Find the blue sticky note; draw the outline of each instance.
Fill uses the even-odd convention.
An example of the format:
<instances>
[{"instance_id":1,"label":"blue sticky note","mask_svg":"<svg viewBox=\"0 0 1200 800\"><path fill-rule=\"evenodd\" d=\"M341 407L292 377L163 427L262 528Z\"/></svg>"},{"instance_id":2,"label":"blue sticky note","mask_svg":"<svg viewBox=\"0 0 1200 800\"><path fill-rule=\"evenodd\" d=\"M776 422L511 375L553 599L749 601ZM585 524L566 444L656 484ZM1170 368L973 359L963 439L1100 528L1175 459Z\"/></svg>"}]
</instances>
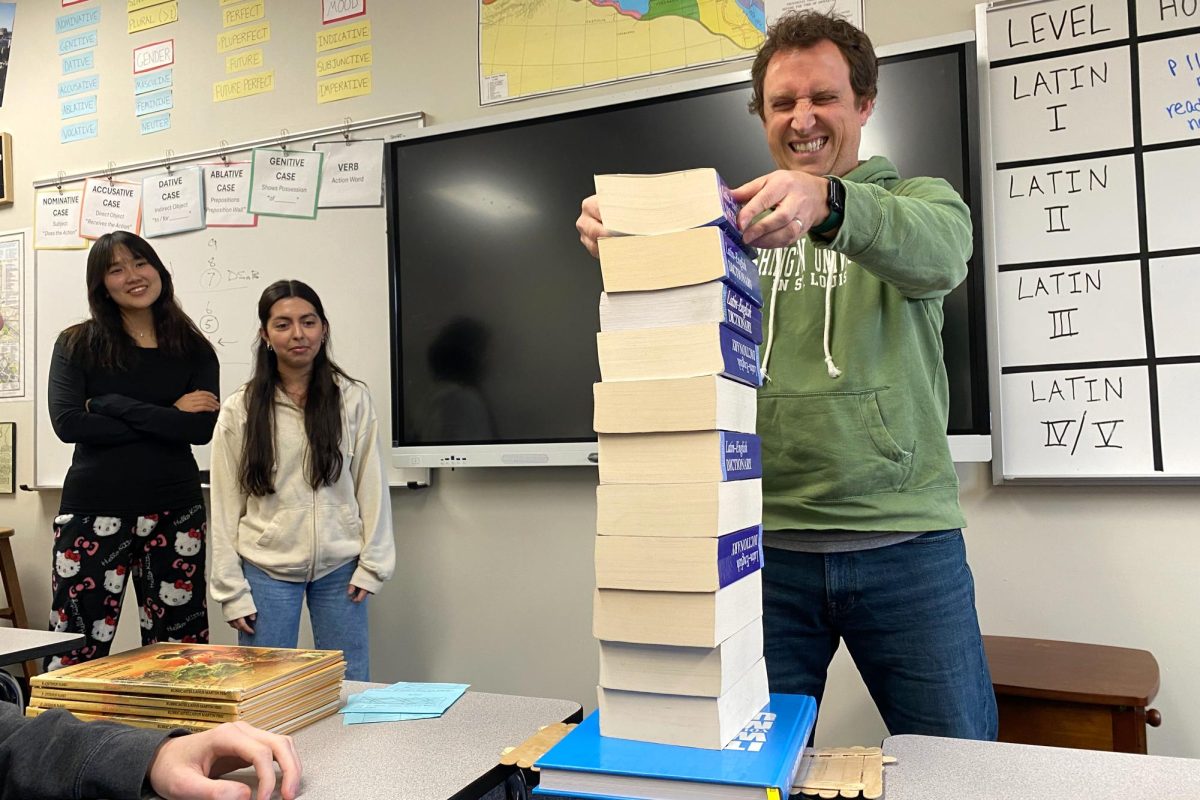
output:
<instances>
[{"instance_id":1,"label":"blue sticky note","mask_svg":"<svg viewBox=\"0 0 1200 800\"><path fill-rule=\"evenodd\" d=\"M143 135L154 133L166 130L171 127L170 112L144 117L139 120L140 132Z\"/></svg>"},{"instance_id":2,"label":"blue sticky note","mask_svg":"<svg viewBox=\"0 0 1200 800\"><path fill-rule=\"evenodd\" d=\"M97 31L93 30L87 32L66 37L59 40L58 45L58 53L61 55L79 50L97 47L98 37Z\"/></svg>"},{"instance_id":3,"label":"blue sticky note","mask_svg":"<svg viewBox=\"0 0 1200 800\"><path fill-rule=\"evenodd\" d=\"M85 139L95 138L98 134L98 121L94 119L72 123L62 126L60 133L60 143L66 143L73 142Z\"/></svg>"},{"instance_id":4,"label":"blue sticky note","mask_svg":"<svg viewBox=\"0 0 1200 800\"><path fill-rule=\"evenodd\" d=\"M94 50L89 50L82 53L65 56L62 60L62 75L93 69L94 65Z\"/></svg>"},{"instance_id":5,"label":"blue sticky note","mask_svg":"<svg viewBox=\"0 0 1200 800\"><path fill-rule=\"evenodd\" d=\"M99 74L92 75L61 81L58 85L58 97L62 98L86 92L94 92L98 90L99 82Z\"/></svg>"},{"instance_id":6,"label":"blue sticky note","mask_svg":"<svg viewBox=\"0 0 1200 800\"><path fill-rule=\"evenodd\" d=\"M425 713L440 714L460 698L467 688L466 684L416 683L402 682L390 686L371 689L348 697L341 713Z\"/></svg>"},{"instance_id":7,"label":"blue sticky note","mask_svg":"<svg viewBox=\"0 0 1200 800\"><path fill-rule=\"evenodd\" d=\"M173 84L173 69L165 69L141 75L136 75L134 83L134 94L138 95L153 91L171 87Z\"/></svg>"},{"instance_id":8,"label":"blue sticky note","mask_svg":"<svg viewBox=\"0 0 1200 800\"><path fill-rule=\"evenodd\" d=\"M97 113L97 94L80 97L67 99L60 102L60 119L66 119L95 114Z\"/></svg>"},{"instance_id":9,"label":"blue sticky note","mask_svg":"<svg viewBox=\"0 0 1200 800\"><path fill-rule=\"evenodd\" d=\"M55 33L60 34L84 27L98 24L100 17L100 8L98 7L68 14L57 17L55 21Z\"/></svg>"},{"instance_id":10,"label":"blue sticky note","mask_svg":"<svg viewBox=\"0 0 1200 800\"><path fill-rule=\"evenodd\" d=\"M173 90L169 88L135 97L135 116L142 116L169 110L173 108Z\"/></svg>"}]
</instances>

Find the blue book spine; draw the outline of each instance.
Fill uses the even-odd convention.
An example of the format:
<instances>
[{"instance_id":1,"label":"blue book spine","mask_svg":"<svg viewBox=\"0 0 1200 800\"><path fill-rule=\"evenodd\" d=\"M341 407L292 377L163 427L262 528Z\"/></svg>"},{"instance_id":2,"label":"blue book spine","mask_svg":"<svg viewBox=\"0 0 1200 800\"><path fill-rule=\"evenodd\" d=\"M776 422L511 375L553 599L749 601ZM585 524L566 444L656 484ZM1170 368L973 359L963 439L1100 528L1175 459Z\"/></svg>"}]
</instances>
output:
<instances>
[{"instance_id":1,"label":"blue book spine","mask_svg":"<svg viewBox=\"0 0 1200 800\"><path fill-rule=\"evenodd\" d=\"M720 440L722 463L722 480L729 481L761 478L762 472L761 439L754 434L720 431Z\"/></svg>"},{"instance_id":2,"label":"blue book spine","mask_svg":"<svg viewBox=\"0 0 1200 800\"><path fill-rule=\"evenodd\" d=\"M719 328L720 344L724 368L722 375L755 387L762 385L759 367L758 347L753 341L735 333L722 324Z\"/></svg>"},{"instance_id":3,"label":"blue book spine","mask_svg":"<svg viewBox=\"0 0 1200 800\"><path fill-rule=\"evenodd\" d=\"M749 528L719 537L717 541L719 587L723 588L761 568L763 563L761 525Z\"/></svg>"},{"instance_id":4,"label":"blue book spine","mask_svg":"<svg viewBox=\"0 0 1200 800\"><path fill-rule=\"evenodd\" d=\"M739 238L733 239L723 229L722 248L727 283L733 286L750 300L755 306L762 307L763 299L758 270L753 258L744 250Z\"/></svg>"},{"instance_id":5,"label":"blue book spine","mask_svg":"<svg viewBox=\"0 0 1200 800\"><path fill-rule=\"evenodd\" d=\"M762 319L762 310L750 302L746 297L726 283L723 287L724 306L724 320L726 325L737 333L757 344L761 344L763 340Z\"/></svg>"},{"instance_id":6,"label":"blue book spine","mask_svg":"<svg viewBox=\"0 0 1200 800\"><path fill-rule=\"evenodd\" d=\"M723 212L723 216L712 223L718 226L736 245L753 259L756 254L755 250L745 244L742 238L737 218L740 211L740 206L733 198L729 189L722 178L718 175L718 188Z\"/></svg>"}]
</instances>

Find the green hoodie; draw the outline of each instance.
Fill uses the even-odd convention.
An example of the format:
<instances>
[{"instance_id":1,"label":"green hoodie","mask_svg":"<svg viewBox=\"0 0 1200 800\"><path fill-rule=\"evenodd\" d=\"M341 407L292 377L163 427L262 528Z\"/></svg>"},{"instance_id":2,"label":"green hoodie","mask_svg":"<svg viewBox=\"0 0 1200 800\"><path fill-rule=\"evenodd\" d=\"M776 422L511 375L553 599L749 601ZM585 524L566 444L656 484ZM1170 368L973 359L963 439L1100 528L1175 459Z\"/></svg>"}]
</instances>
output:
<instances>
[{"instance_id":1,"label":"green hoodie","mask_svg":"<svg viewBox=\"0 0 1200 800\"><path fill-rule=\"evenodd\" d=\"M941 337L943 319L942 298L964 279L973 239L969 210L951 186L940 178L901 179L892 163L875 156L842 177L846 192L844 221L832 242L805 239L791 247L760 253L758 264L767 307L764 322L769 332L761 351L767 379L758 396L758 430L763 439L765 530L929 531L962 527L957 480L947 442L948 392Z\"/></svg>"}]
</instances>

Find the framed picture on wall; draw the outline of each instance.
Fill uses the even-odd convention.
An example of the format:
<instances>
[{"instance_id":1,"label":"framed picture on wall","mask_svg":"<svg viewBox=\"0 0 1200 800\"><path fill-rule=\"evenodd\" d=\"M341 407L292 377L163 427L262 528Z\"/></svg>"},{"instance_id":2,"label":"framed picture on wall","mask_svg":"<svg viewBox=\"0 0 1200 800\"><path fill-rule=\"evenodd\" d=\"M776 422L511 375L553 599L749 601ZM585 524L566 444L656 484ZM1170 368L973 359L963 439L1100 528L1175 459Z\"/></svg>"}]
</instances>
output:
<instances>
[{"instance_id":1,"label":"framed picture on wall","mask_svg":"<svg viewBox=\"0 0 1200 800\"><path fill-rule=\"evenodd\" d=\"M16 482L15 478L16 422L0 422L0 494L14 494Z\"/></svg>"},{"instance_id":2,"label":"framed picture on wall","mask_svg":"<svg viewBox=\"0 0 1200 800\"><path fill-rule=\"evenodd\" d=\"M12 138L10 133L0 133L0 206L13 203L13 189L11 155L12 147Z\"/></svg>"},{"instance_id":3,"label":"framed picture on wall","mask_svg":"<svg viewBox=\"0 0 1200 800\"><path fill-rule=\"evenodd\" d=\"M0 2L0 105L3 105L4 92L6 81L12 41L13 26L16 2Z\"/></svg>"}]
</instances>

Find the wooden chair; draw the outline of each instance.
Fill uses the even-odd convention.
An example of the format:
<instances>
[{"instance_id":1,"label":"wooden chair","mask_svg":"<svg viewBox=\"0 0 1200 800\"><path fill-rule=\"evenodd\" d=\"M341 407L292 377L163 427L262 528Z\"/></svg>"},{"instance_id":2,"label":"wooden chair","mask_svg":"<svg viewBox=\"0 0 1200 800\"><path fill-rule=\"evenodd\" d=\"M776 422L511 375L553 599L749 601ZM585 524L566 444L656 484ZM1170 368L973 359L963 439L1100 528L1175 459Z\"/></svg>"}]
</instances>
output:
<instances>
[{"instance_id":1,"label":"wooden chair","mask_svg":"<svg viewBox=\"0 0 1200 800\"><path fill-rule=\"evenodd\" d=\"M0 618L10 620L14 627L29 628L28 621L20 589L19 580L10 540L14 534L13 528L0 528L0 579L3 585L7 606L0 609ZM38 674L39 668L35 659L23 662L24 674L27 680Z\"/></svg>"},{"instance_id":2,"label":"wooden chair","mask_svg":"<svg viewBox=\"0 0 1200 800\"><path fill-rule=\"evenodd\" d=\"M1161 713L1147 707L1159 689L1159 665L1149 651L1080 643L1011 637L983 636L999 712L999 741L1142 754L1147 752L1146 727L1161 725Z\"/></svg>"}]
</instances>

